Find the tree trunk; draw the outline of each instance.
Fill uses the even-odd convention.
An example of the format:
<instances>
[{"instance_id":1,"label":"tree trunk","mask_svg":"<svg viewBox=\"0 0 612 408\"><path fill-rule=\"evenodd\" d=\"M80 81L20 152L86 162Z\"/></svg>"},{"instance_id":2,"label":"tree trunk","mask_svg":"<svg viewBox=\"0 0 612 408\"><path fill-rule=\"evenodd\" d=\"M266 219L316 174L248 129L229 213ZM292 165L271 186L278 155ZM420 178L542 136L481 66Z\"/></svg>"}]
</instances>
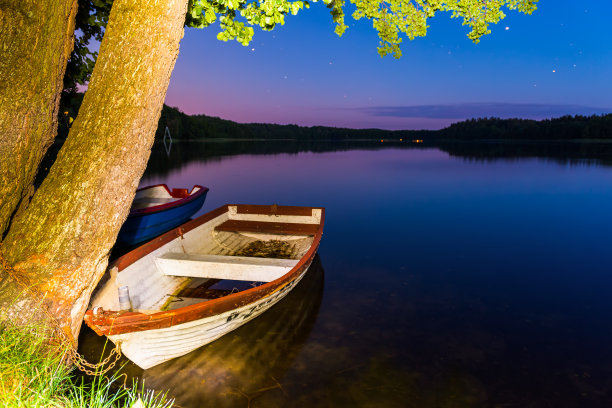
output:
<instances>
[{"instance_id":1,"label":"tree trunk","mask_svg":"<svg viewBox=\"0 0 612 408\"><path fill-rule=\"evenodd\" d=\"M92 76L77 118L52 168L26 210L16 216L4 241L5 257L23 279L45 297L46 306L51 314L57 317L64 331L69 332L76 338L92 291L106 269L108 256L121 226L127 215L139 181L146 166L170 77L177 56L187 8L187 0L115 0ZM11 300L0 294L0 303L7 305ZM21 313L21 306L15 305L17 314Z\"/></svg>"},{"instance_id":2,"label":"tree trunk","mask_svg":"<svg viewBox=\"0 0 612 408\"><path fill-rule=\"evenodd\" d=\"M23 200L26 204L32 192L32 184L42 158L55 137L57 129L57 114L67 60L72 49L77 0L65 0L49 2L14 0L0 3L0 237L6 231L14 213Z\"/></svg>"}]
</instances>

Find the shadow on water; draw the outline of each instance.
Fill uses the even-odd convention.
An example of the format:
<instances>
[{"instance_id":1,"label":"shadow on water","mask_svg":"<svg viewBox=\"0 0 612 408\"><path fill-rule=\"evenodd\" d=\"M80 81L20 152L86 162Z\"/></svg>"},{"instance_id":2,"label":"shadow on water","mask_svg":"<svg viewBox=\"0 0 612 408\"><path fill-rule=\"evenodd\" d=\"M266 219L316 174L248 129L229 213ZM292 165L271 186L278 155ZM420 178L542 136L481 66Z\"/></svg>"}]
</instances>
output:
<instances>
[{"instance_id":1,"label":"shadow on water","mask_svg":"<svg viewBox=\"0 0 612 408\"><path fill-rule=\"evenodd\" d=\"M144 371L123 357L119 364L124 367L118 372L127 374L129 378L138 378L149 388L168 393L168 398L174 398L178 407L245 407L264 395L267 401L276 401L276 406L288 406L287 395L279 381L290 366L309 336L312 328L316 321L324 290L324 272L320 258L317 254L308 272L294 290L276 305L256 319L210 344L181 357L169 361ZM98 361L106 339L85 328L80 336L79 351L91 361Z\"/></svg>"}]
</instances>

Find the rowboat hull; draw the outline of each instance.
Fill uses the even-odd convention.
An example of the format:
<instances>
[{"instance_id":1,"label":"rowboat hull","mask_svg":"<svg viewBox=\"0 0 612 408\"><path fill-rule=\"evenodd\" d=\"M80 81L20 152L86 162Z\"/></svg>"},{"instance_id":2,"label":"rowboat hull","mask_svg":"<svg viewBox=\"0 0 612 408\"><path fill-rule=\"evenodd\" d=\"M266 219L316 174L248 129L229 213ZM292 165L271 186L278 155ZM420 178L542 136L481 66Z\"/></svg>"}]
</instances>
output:
<instances>
[{"instance_id":1,"label":"rowboat hull","mask_svg":"<svg viewBox=\"0 0 612 408\"><path fill-rule=\"evenodd\" d=\"M203 206L208 190L207 188L200 186L194 186L189 194L182 197L173 190L169 190L166 185L157 185L139 189L136 194L135 203L122 227L118 236L117 243L122 246L133 246L152 239L182 224L188 220ZM151 189L158 189L163 196L172 201L159 204L152 202L141 208L137 208L136 203L140 194L145 193ZM160 199L158 196L151 199Z\"/></svg>"},{"instance_id":2,"label":"rowboat hull","mask_svg":"<svg viewBox=\"0 0 612 408\"><path fill-rule=\"evenodd\" d=\"M120 347L124 355L144 369L185 354L214 340L250 321L274 305L289 293L305 275L315 256L322 236L324 213L323 208L235 205L227 205L186 223L123 256L110 265L106 278L92 298L91 309L86 312L85 321L96 333L106 336ZM129 287L133 311L121 310L121 305L117 300L117 288ZM228 282L232 284L242 280L243 289L211 296L210 291L224 292L213 287L219 282ZM267 255L262 255L261 250L270 246L275 248ZM252 253L254 243L258 253Z\"/></svg>"},{"instance_id":3,"label":"rowboat hull","mask_svg":"<svg viewBox=\"0 0 612 408\"><path fill-rule=\"evenodd\" d=\"M107 337L115 344L120 343L122 353L129 359L143 369L147 369L190 352L211 342L234 330L257 317L281 300L296 286L305 274L310 263L306 269L294 280L269 296L265 297L245 306L214 316L166 328L119 335L112 335Z\"/></svg>"},{"instance_id":4,"label":"rowboat hull","mask_svg":"<svg viewBox=\"0 0 612 408\"><path fill-rule=\"evenodd\" d=\"M187 407L201 406L204 400L209 407L234 407L244 405L244 395L234 393L237 387L247 395L255 394L260 390L270 386L270 375L280 379L293 364L307 341L316 322L324 291L324 271L318 255L300 282L288 295L256 319L217 340L209 346L203 347L183 356L144 371L139 370L135 366L131 371L128 366L122 371L139 378L152 389L170 389L176 405ZM190 377L198 378L198 386L194 387ZM99 355L91 355L91 361L100 361Z\"/></svg>"}]
</instances>

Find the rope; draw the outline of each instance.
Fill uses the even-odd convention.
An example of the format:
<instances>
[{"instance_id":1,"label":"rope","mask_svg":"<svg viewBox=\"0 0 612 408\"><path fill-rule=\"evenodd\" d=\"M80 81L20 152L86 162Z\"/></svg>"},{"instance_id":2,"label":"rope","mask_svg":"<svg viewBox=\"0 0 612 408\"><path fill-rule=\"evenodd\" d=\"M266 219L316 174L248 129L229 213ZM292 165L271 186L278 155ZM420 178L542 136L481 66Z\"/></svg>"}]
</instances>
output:
<instances>
[{"instance_id":1,"label":"rope","mask_svg":"<svg viewBox=\"0 0 612 408\"><path fill-rule=\"evenodd\" d=\"M81 371L91 376L101 376L105 374L116 365L121 356L120 342L117 342L114 348L106 358L100 362L96 364L89 363L73 346L72 338L63 330L58 321L50 312L47 307L43 306L41 301L40 309L45 313L52 325L54 330L60 336L60 342L67 345L66 352L68 357L75 365ZM20 285L25 289L33 299L44 299L45 296L40 293L31 286L26 284L20 277L19 273L9 263L3 255L3 243L0 241L0 263L5 271Z\"/></svg>"}]
</instances>

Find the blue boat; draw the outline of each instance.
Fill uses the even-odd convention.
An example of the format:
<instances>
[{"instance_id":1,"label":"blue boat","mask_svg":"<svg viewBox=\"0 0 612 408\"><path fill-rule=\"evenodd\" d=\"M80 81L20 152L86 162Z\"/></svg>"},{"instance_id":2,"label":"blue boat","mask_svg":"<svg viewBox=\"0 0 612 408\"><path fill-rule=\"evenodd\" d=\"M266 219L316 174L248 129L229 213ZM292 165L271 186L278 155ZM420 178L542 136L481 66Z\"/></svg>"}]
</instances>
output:
<instances>
[{"instance_id":1,"label":"blue boat","mask_svg":"<svg viewBox=\"0 0 612 408\"><path fill-rule=\"evenodd\" d=\"M209 189L196 184L191 190L180 188L169 189L165 183L138 189L135 196L129 215L122 227L117 238L117 244L121 246L132 246L149 240L184 223L202 207Z\"/></svg>"}]
</instances>

